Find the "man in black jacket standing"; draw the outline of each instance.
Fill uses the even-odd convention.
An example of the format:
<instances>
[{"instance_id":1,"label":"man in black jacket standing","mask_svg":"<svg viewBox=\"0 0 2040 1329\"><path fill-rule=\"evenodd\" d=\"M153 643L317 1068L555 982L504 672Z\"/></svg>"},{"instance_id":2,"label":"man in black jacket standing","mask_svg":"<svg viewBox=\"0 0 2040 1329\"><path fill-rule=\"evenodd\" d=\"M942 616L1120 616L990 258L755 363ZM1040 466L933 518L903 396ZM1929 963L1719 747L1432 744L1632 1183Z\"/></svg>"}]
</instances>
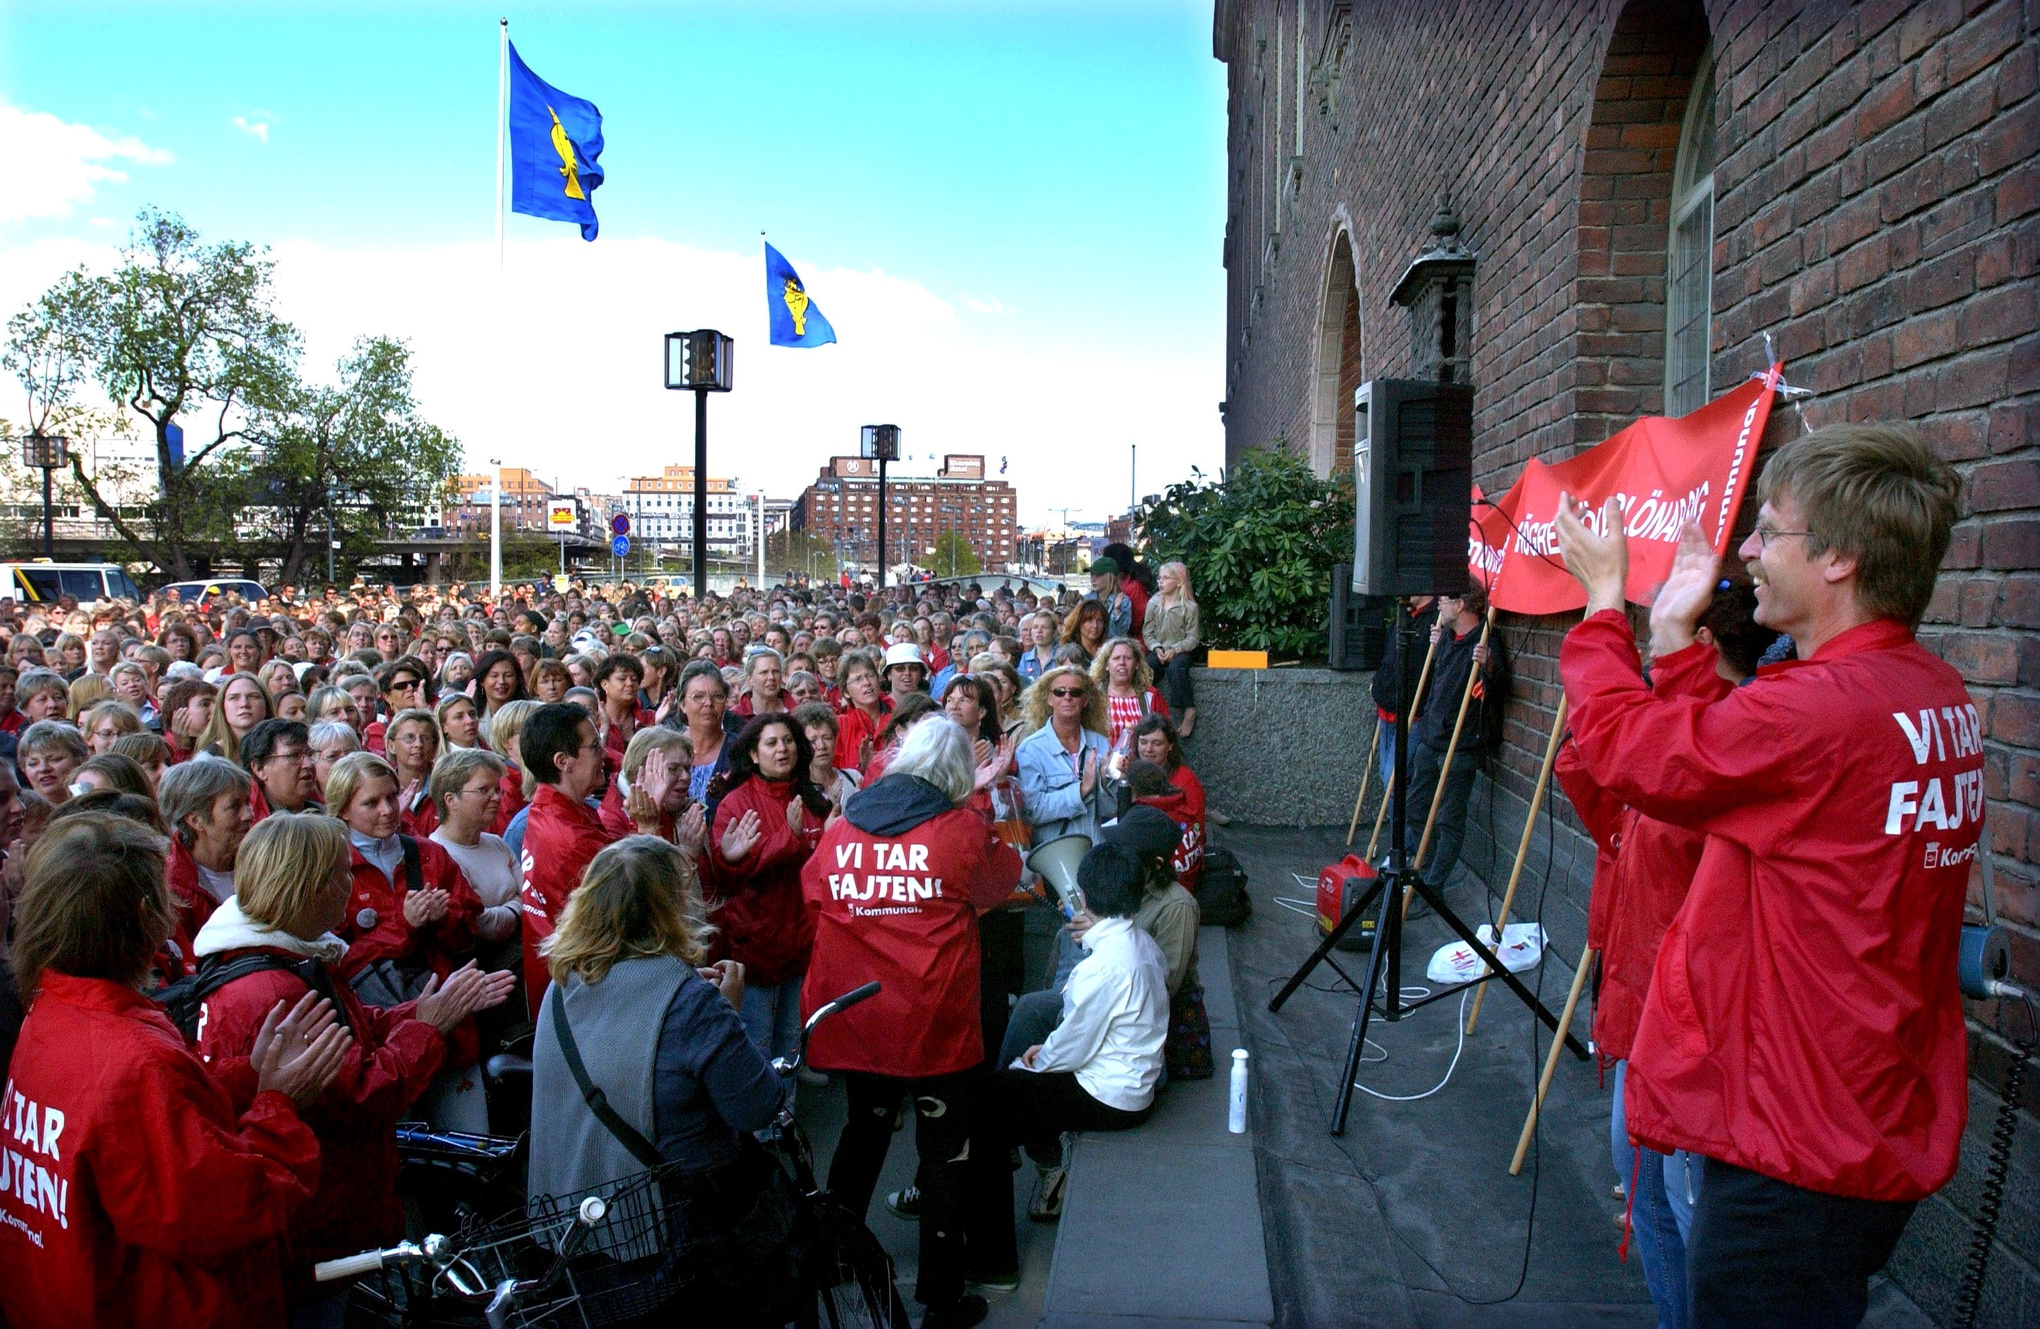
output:
<instances>
[{"instance_id":1,"label":"man in black jacket standing","mask_svg":"<svg viewBox=\"0 0 2040 1329\"><path fill-rule=\"evenodd\" d=\"M1438 597L1437 646L1426 696L1412 725L1405 849L1414 863L1470 677L1474 676L1465 719L1439 804L1429 849L1419 866L1422 880L1441 891L1451 875L1464 840L1466 811L1481 754L1498 743L1508 688L1507 663L1498 638L1481 639L1488 603L1486 592L1476 587L1460 596Z\"/></svg>"},{"instance_id":2,"label":"man in black jacket standing","mask_svg":"<svg viewBox=\"0 0 2040 1329\"><path fill-rule=\"evenodd\" d=\"M1389 627L1384 657L1372 680L1373 701L1377 709L1379 776L1386 791L1394 770L1395 748L1395 722L1404 686L1403 661L1399 656L1402 627L1408 626L1412 632L1412 642L1420 648L1427 646L1429 634L1436 621L1436 596L1411 596L1406 605L1397 607ZM1424 656L1414 650L1408 663L1410 669L1420 672ZM1406 685L1414 689L1417 680L1412 673Z\"/></svg>"}]
</instances>

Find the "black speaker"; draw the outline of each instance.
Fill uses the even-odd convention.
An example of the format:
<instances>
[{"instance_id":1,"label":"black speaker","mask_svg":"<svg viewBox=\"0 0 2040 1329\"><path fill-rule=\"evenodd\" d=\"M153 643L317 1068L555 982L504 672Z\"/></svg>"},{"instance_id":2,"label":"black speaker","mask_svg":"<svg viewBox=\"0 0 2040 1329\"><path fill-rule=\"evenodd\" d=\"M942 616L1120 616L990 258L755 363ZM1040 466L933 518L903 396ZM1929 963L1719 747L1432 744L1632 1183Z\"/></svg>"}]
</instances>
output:
<instances>
[{"instance_id":1,"label":"black speaker","mask_svg":"<svg viewBox=\"0 0 2040 1329\"><path fill-rule=\"evenodd\" d=\"M1387 636L1387 611L1384 599L1353 594L1349 588L1352 578L1350 565L1335 564L1333 574L1330 603L1328 667L1336 671L1369 671L1377 669L1385 655Z\"/></svg>"},{"instance_id":2,"label":"black speaker","mask_svg":"<svg viewBox=\"0 0 2040 1329\"><path fill-rule=\"evenodd\" d=\"M1417 380L1374 380L1362 384L1355 392L1355 552L1350 584L1352 592L1373 597L1454 593L1469 588L1468 541L1472 489L1471 438L1472 389L1469 385Z\"/></svg>"}]
</instances>

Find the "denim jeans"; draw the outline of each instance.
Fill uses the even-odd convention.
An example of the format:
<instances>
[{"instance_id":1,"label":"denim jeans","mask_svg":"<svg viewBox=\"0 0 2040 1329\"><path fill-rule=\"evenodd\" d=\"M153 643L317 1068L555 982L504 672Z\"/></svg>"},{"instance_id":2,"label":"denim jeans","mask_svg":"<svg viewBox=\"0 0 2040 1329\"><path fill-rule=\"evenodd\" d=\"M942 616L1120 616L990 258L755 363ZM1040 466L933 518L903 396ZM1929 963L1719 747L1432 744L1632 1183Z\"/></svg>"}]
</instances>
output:
<instances>
[{"instance_id":1,"label":"denim jeans","mask_svg":"<svg viewBox=\"0 0 2040 1329\"><path fill-rule=\"evenodd\" d=\"M1627 1060L1616 1062L1611 1120L1611 1153L1616 1172L1623 1186L1633 1188L1631 1203L1631 1227L1660 1329L1686 1329L1688 1322L1685 1231L1690 1225L1691 1204L1686 1196L1687 1223L1679 1223L1667 1188L1667 1172L1674 1160L1644 1146L1631 1146L1626 1128L1624 1101ZM1684 1152L1676 1156L1681 1164L1678 1178L1684 1182Z\"/></svg>"},{"instance_id":2,"label":"denim jeans","mask_svg":"<svg viewBox=\"0 0 2040 1329\"><path fill-rule=\"evenodd\" d=\"M791 1055L798 1043L801 1026L801 992L803 976L796 976L774 985L748 984L744 990L740 1012L747 1034L767 1059Z\"/></svg>"},{"instance_id":3,"label":"denim jeans","mask_svg":"<svg viewBox=\"0 0 2040 1329\"><path fill-rule=\"evenodd\" d=\"M1384 791L1388 790L1394 772L1396 745L1396 728L1394 722L1377 718L1379 741L1377 751L1379 768L1378 773Z\"/></svg>"}]
</instances>

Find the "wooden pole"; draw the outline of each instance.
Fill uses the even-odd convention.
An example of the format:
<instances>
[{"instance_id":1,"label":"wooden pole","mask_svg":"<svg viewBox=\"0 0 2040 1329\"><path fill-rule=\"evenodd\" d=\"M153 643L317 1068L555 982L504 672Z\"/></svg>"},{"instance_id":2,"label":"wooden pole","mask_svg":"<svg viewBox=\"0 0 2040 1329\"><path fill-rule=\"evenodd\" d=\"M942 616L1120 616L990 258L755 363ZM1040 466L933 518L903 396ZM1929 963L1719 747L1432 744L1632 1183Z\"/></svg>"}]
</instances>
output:
<instances>
[{"instance_id":1,"label":"wooden pole","mask_svg":"<svg viewBox=\"0 0 2040 1329\"><path fill-rule=\"evenodd\" d=\"M1365 857L1371 863L1374 857L1375 850L1389 806L1392 802L1395 786L1395 777L1392 771L1389 779L1385 782L1382 797L1382 802L1376 817Z\"/></svg>"},{"instance_id":2,"label":"wooden pole","mask_svg":"<svg viewBox=\"0 0 2040 1329\"><path fill-rule=\"evenodd\" d=\"M1372 863L1384 820L1388 812L1395 786L1393 771L1385 783L1382 804L1378 810L1365 857ZM1410 701L1412 721L1418 711L1431 670L1437 648L1437 641L1433 638L1429 643L1417 684ZM1406 727L1406 733L1413 729L1413 725ZM1377 725L1377 741L1380 733Z\"/></svg>"},{"instance_id":3,"label":"wooden pole","mask_svg":"<svg viewBox=\"0 0 2040 1329\"><path fill-rule=\"evenodd\" d=\"M1378 720L1371 738L1369 752L1363 770L1362 782L1354 806L1345 843L1347 847L1351 847L1357 833L1357 823L1360 818L1368 785L1378 749L1381 725Z\"/></svg>"},{"instance_id":4,"label":"wooden pole","mask_svg":"<svg viewBox=\"0 0 2040 1329\"><path fill-rule=\"evenodd\" d=\"M1567 698L1561 693L1541 769L1535 785L1526 820L1497 921L1493 949L1500 950L1503 929L1507 925L1514 898L1534 835L1534 826L1549 784L1567 715ZM1486 989L1485 984L1475 994L1467 1019L1466 1033L1474 1032Z\"/></svg>"},{"instance_id":5,"label":"wooden pole","mask_svg":"<svg viewBox=\"0 0 2040 1329\"><path fill-rule=\"evenodd\" d=\"M1456 749L1476 684L1480 678L1482 670L1477 662L1469 668L1466 682L1417 851L1410 862L1410 872L1414 874L1420 871L1433 836L1436 820L1446 786L1456 755ZM1485 646L1492 630L1496 609L1490 604L1477 646ZM1405 885L1402 904L1403 912L1406 918L1413 896L1413 889Z\"/></svg>"},{"instance_id":6,"label":"wooden pole","mask_svg":"<svg viewBox=\"0 0 2040 1329\"><path fill-rule=\"evenodd\" d=\"M1587 973L1597 951L1590 944L1585 949L1578 967L1547 1058L1509 1170L1511 1176L1519 1175L1532 1138L1540 1111L1551 1081L1582 991Z\"/></svg>"}]
</instances>

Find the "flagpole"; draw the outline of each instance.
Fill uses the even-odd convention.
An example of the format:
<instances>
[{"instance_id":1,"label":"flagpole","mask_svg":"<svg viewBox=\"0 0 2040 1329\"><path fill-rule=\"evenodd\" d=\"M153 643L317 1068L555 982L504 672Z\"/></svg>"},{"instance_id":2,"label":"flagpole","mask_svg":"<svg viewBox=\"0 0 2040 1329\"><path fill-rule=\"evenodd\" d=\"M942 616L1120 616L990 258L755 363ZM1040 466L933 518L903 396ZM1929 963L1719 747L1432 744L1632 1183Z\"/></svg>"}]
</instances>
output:
<instances>
[{"instance_id":1,"label":"flagpole","mask_svg":"<svg viewBox=\"0 0 2040 1329\"><path fill-rule=\"evenodd\" d=\"M495 236L498 248L499 272L504 268L505 234L504 201L505 141L507 130L507 113L508 21L506 16L499 20L499 89L497 114L495 122L496 156L495 201Z\"/></svg>"}]
</instances>

